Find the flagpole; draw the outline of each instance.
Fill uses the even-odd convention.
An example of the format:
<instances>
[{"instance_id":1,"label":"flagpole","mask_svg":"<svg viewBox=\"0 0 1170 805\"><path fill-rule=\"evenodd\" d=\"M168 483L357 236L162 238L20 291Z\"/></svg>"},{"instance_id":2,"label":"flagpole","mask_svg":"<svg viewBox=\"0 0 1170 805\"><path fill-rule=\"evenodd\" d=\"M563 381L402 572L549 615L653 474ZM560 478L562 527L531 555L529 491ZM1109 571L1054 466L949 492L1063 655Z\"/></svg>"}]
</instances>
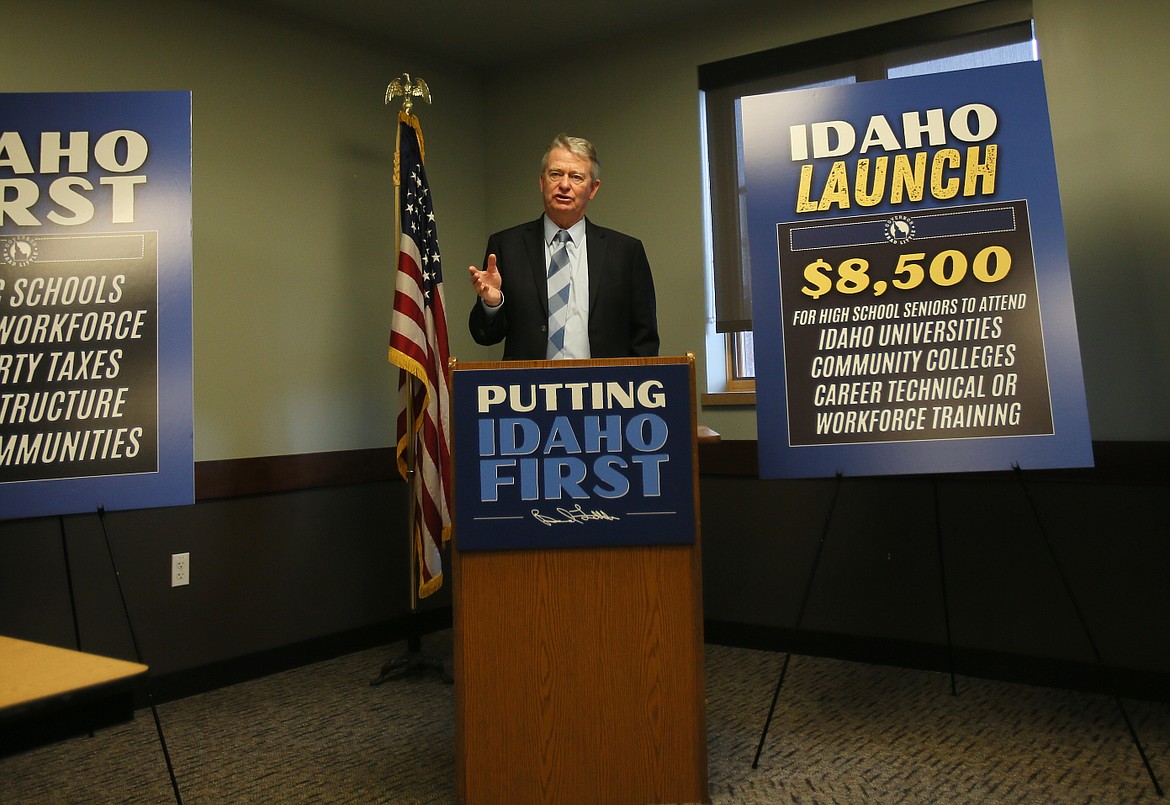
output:
<instances>
[{"instance_id":1,"label":"flagpole","mask_svg":"<svg viewBox=\"0 0 1170 805\"><path fill-rule=\"evenodd\" d=\"M409 654L418 654L421 650L421 636L417 621L419 600L418 591L418 547L416 537L417 495L416 485L418 481L415 463L417 432L409 440L406 454L409 468L407 474L408 506L407 523L410 600L410 606L407 623L407 641ZM413 379L407 379L406 413L408 423L414 422L414 404Z\"/></svg>"},{"instance_id":2,"label":"flagpole","mask_svg":"<svg viewBox=\"0 0 1170 805\"><path fill-rule=\"evenodd\" d=\"M409 672L434 671L448 684L453 682L442 661L421 655L421 634L418 621L421 549L418 543L418 475L416 461L419 453L418 444L423 429L416 429L415 387L420 381L400 367L400 394L405 394L405 476L408 497L407 518L407 555L409 568L410 606L407 618L407 655L390 660L382 668L378 676L370 684L375 687L393 676L401 676ZM386 87L385 104L389 105L394 97L404 96L396 127L394 159L394 199L395 245L400 244L402 239L400 156L403 118L410 119L413 97L422 97L429 105L431 101L428 87L422 79L412 81L409 74L403 74L402 79L395 79ZM421 129L417 134L421 147ZM401 387L405 383L405 392Z\"/></svg>"},{"instance_id":3,"label":"flagpole","mask_svg":"<svg viewBox=\"0 0 1170 805\"><path fill-rule=\"evenodd\" d=\"M418 431L414 431L413 424L415 420L413 379L408 376L406 380L406 419L408 430L411 434L406 447L408 504L407 521L410 604L407 629L408 652L415 653L421 652L421 638L417 626L418 602L418 546L415 536L417 500L417 480L416 463ZM399 243L402 235L400 214L401 194L401 182L396 180L394 213L395 225L395 244ZM395 153L397 161L401 145L401 127L396 125L396 138ZM403 110L407 111L407 101L403 101Z\"/></svg>"}]
</instances>

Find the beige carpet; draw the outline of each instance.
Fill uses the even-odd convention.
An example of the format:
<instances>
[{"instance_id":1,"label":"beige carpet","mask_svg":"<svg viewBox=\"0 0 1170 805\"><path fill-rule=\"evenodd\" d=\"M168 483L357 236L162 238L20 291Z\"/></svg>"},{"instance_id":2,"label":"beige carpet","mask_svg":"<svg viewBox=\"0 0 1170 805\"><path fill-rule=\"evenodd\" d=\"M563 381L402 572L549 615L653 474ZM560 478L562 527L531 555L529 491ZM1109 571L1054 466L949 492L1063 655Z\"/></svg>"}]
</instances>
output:
<instances>
[{"instance_id":1,"label":"beige carpet","mask_svg":"<svg viewBox=\"0 0 1170 805\"><path fill-rule=\"evenodd\" d=\"M720 804L791 803L1036 803L1161 803L1112 698L958 677L958 696L951 696L949 675L793 656L758 770L750 768L784 655L708 645L708 762L711 802ZM404 643L362 652L158 706L184 803L452 803L454 799L453 688L434 675L408 676L370 687L385 661L403 654ZM13 805L60 803L166 803L175 801L149 710L143 710L132 723L0 761L0 804ZM1170 781L1170 705L1126 700L1126 706L1164 788ZM426 637L423 652L450 661L450 631Z\"/></svg>"}]
</instances>

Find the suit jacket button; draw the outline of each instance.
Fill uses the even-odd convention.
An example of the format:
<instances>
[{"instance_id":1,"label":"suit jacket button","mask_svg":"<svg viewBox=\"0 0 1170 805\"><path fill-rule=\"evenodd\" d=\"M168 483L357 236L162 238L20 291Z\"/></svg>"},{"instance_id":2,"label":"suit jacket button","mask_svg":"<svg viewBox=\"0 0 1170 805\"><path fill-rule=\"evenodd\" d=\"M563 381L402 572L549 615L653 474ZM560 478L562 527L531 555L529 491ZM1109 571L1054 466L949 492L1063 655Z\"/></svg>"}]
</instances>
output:
<instances>
[{"instance_id":1,"label":"suit jacket button","mask_svg":"<svg viewBox=\"0 0 1170 805\"><path fill-rule=\"evenodd\" d=\"M542 325L540 328L540 332L545 333L547 333L547 325Z\"/></svg>"}]
</instances>

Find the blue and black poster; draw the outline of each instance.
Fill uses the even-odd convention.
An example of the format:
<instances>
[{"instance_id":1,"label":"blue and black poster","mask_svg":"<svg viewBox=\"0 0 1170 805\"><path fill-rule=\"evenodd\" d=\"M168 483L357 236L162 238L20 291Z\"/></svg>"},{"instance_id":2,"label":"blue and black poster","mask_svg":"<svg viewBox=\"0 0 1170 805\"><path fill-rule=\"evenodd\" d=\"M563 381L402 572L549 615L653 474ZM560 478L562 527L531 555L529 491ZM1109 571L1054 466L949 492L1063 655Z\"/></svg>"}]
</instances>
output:
<instances>
[{"instance_id":1,"label":"blue and black poster","mask_svg":"<svg viewBox=\"0 0 1170 805\"><path fill-rule=\"evenodd\" d=\"M25 517L86 511L184 504L193 500L191 313L191 100L187 92L0 94L0 395L0 499L4 517Z\"/></svg>"},{"instance_id":2,"label":"blue and black poster","mask_svg":"<svg viewBox=\"0 0 1170 805\"><path fill-rule=\"evenodd\" d=\"M752 272L761 476L802 477L1087 466L1092 460L1066 248L1040 64L1027 64L747 97L741 106Z\"/></svg>"}]
</instances>

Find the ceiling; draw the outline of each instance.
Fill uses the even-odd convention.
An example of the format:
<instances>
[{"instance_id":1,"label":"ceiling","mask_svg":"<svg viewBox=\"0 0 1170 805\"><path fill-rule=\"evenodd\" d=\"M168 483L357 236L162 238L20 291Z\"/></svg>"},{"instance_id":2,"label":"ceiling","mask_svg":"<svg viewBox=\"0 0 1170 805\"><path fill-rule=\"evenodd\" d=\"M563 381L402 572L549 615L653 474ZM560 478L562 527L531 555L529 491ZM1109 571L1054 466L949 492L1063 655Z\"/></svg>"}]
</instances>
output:
<instances>
[{"instance_id":1,"label":"ceiling","mask_svg":"<svg viewBox=\"0 0 1170 805\"><path fill-rule=\"evenodd\" d=\"M268 15L276 14L302 25L324 25L379 46L409 45L464 64L486 67L496 63L562 52L610 37L717 12L725 15L730 7L758 4L760 0L721 0L716 5L709 0L586 0L577 4L544 0L509 0L502 2L487 0L250 0L251 7Z\"/></svg>"}]
</instances>

